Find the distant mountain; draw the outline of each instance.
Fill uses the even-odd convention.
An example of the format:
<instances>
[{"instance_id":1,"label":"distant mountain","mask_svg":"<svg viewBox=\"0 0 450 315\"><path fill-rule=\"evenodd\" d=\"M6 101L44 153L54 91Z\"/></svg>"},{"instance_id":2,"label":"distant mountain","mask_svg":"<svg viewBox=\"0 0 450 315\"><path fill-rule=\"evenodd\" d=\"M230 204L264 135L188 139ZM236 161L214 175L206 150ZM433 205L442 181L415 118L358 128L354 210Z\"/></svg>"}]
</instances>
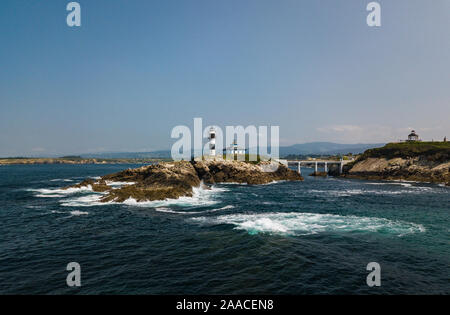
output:
<instances>
[{"instance_id":1,"label":"distant mountain","mask_svg":"<svg viewBox=\"0 0 450 315\"><path fill-rule=\"evenodd\" d=\"M309 143L306 143L280 147L280 156L283 157L289 155L326 155L345 154L349 153L356 154L363 153L366 149L381 147L385 145L384 143L370 144L343 144L328 142L313 142ZM158 158L170 158L171 154L170 150L159 150L161 151L145 152L114 152L104 153L82 154L82 158L101 158L105 159L110 158L135 159Z\"/></svg>"},{"instance_id":2,"label":"distant mountain","mask_svg":"<svg viewBox=\"0 0 450 315\"><path fill-rule=\"evenodd\" d=\"M288 155L313 155L320 154L324 155L345 154L349 153L356 154L363 153L366 149L381 147L385 145L384 143L368 144L343 144L328 142L310 142L312 143L295 144L295 145L280 147L280 156L282 157Z\"/></svg>"}]
</instances>

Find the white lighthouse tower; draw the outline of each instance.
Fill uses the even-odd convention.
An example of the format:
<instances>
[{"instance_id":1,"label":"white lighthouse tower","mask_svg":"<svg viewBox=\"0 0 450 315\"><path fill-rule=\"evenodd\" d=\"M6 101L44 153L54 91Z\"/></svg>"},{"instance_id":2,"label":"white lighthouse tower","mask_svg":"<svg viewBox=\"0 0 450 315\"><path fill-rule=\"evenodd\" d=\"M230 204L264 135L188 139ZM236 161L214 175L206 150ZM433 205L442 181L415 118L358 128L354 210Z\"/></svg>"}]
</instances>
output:
<instances>
[{"instance_id":1,"label":"white lighthouse tower","mask_svg":"<svg viewBox=\"0 0 450 315\"><path fill-rule=\"evenodd\" d=\"M209 133L209 143L210 154L211 156L215 156L216 154L215 146L216 142L215 143L216 134L215 129L212 127L211 126Z\"/></svg>"}]
</instances>

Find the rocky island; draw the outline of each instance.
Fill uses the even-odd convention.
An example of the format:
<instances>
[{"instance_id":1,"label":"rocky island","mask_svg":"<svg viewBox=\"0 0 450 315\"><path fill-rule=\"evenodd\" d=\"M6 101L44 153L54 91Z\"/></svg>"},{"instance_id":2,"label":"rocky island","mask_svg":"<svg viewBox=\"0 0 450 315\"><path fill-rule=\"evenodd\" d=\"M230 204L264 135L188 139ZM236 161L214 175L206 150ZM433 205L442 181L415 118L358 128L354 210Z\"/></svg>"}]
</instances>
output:
<instances>
[{"instance_id":1,"label":"rocky island","mask_svg":"<svg viewBox=\"0 0 450 315\"><path fill-rule=\"evenodd\" d=\"M365 151L357 160L344 166L344 172L342 176L350 178L377 180L401 180L425 182L450 184L450 142L403 142L401 143L390 143L381 148L376 148Z\"/></svg>"},{"instance_id":2,"label":"rocky island","mask_svg":"<svg viewBox=\"0 0 450 315\"><path fill-rule=\"evenodd\" d=\"M217 161L195 161L163 162L134 169L129 169L116 173L104 176L97 180L88 179L76 185L65 188L78 188L91 186L93 191L106 193L100 201L105 202L114 201L119 203L133 197L137 202L170 199L193 195L193 187L207 186L217 183L244 183L253 185L264 184L280 180L297 181L304 180L301 175L282 164L278 165L276 171L271 172L267 171L270 166L270 162L249 163L251 162L221 160ZM118 188L107 185L112 182L121 182L125 184Z\"/></svg>"}]
</instances>

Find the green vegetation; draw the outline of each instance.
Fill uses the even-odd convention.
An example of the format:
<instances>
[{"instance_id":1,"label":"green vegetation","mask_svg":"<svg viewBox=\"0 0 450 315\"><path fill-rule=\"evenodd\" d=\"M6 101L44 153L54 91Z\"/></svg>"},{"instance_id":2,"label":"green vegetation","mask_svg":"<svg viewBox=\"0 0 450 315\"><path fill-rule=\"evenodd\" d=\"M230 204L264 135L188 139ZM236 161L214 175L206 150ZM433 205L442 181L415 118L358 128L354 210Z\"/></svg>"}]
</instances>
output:
<instances>
[{"instance_id":1,"label":"green vegetation","mask_svg":"<svg viewBox=\"0 0 450 315\"><path fill-rule=\"evenodd\" d=\"M243 158L242 162L247 162L253 164L257 164L262 161L270 161L270 158L262 159L260 155L257 155L245 154L244 160ZM241 161L242 157L244 156L243 154L234 154L234 158L233 156L232 159L228 158L230 160ZM216 155L216 159L220 159L227 160L227 155L223 153L222 157ZM202 156L202 160L207 160L213 158L210 156ZM196 159L192 158L191 160L192 162Z\"/></svg>"},{"instance_id":2,"label":"green vegetation","mask_svg":"<svg viewBox=\"0 0 450 315\"><path fill-rule=\"evenodd\" d=\"M245 162L252 163L252 164L256 164L260 162L261 161L261 157L259 155L255 155L245 154L245 159L244 157ZM235 154L233 160L238 160L238 156L240 158L242 158L242 154ZM227 157L227 155L223 155L223 159L226 159Z\"/></svg>"},{"instance_id":3,"label":"green vegetation","mask_svg":"<svg viewBox=\"0 0 450 315\"><path fill-rule=\"evenodd\" d=\"M370 158L384 158L388 159L397 158L408 158L421 157L431 161L441 162L450 160L450 142L403 142L401 143L390 143L380 148L369 149L362 154L359 158L359 160Z\"/></svg>"},{"instance_id":4,"label":"green vegetation","mask_svg":"<svg viewBox=\"0 0 450 315\"><path fill-rule=\"evenodd\" d=\"M79 160L84 159L80 156L64 156L60 158L62 159L75 160Z\"/></svg>"}]
</instances>

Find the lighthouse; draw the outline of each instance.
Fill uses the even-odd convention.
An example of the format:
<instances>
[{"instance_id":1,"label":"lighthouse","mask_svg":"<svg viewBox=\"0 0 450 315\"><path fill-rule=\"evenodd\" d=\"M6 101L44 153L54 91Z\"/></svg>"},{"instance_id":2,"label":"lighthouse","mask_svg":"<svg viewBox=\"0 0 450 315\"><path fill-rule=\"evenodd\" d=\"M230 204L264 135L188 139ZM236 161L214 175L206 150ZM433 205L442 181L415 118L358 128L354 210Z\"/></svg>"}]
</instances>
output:
<instances>
[{"instance_id":1,"label":"lighthouse","mask_svg":"<svg viewBox=\"0 0 450 315\"><path fill-rule=\"evenodd\" d=\"M210 154L211 156L215 156L216 155L215 146L215 141L216 133L214 128L212 127L211 126L209 133L209 144Z\"/></svg>"}]
</instances>

